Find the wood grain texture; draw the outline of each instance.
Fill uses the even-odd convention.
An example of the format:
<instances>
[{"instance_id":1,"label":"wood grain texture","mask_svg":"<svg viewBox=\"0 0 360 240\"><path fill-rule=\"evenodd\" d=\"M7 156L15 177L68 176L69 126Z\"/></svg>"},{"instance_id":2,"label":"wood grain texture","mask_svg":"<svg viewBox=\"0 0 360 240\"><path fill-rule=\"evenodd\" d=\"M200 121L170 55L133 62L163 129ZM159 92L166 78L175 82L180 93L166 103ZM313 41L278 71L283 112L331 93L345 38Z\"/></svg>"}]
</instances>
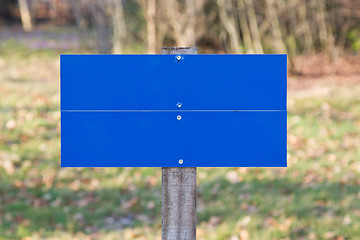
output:
<instances>
[{"instance_id":1,"label":"wood grain texture","mask_svg":"<svg viewBox=\"0 0 360 240\"><path fill-rule=\"evenodd\" d=\"M162 240L191 240L196 239L196 167L186 168L181 168L174 167L170 168L162 168Z\"/></svg>"}]
</instances>

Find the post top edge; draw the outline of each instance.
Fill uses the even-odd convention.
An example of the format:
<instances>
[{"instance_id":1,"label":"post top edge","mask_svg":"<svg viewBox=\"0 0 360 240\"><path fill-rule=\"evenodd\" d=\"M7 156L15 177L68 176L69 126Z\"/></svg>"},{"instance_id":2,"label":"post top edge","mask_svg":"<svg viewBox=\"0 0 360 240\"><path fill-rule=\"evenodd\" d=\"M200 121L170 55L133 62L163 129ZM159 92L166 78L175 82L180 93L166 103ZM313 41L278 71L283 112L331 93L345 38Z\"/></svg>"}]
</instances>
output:
<instances>
[{"instance_id":1,"label":"post top edge","mask_svg":"<svg viewBox=\"0 0 360 240\"><path fill-rule=\"evenodd\" d=\"M164 47L161 49L161 53L164 54L196 54L198 49L197 47Z\"/></svg>"}]
</instances>

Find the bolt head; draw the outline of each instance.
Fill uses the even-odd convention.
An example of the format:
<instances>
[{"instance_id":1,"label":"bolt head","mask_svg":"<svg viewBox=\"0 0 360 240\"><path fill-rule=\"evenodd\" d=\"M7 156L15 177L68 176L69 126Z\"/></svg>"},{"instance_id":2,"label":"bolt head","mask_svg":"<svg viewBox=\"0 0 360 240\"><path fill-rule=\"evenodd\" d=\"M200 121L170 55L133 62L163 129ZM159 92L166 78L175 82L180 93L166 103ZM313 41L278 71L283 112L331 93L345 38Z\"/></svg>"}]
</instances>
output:
<instances>
[{"instance_id":1,"label":"bolt head","mask_svg":"<svg viewBox=\"0 0 360 240\"><path fill-rule=\"evenodd\" d=\"M181 60L181 56L179 55L177 56L176 57L177 60Z\"/></svg>"},{"instance_id":2,"label":"bolt head","mask_svg":"<svg viewBox=\"0 0 360 240\"><path fill-rule=\"evenodd\" d=\"M182 115L177 115L177 120L179 120L180 121L182 117L180 116Z\"/></svg>"},{"instance_id":3,"label":"bolt head","mask_svg":"<svg viewBox=\"0 0 360 240\"><path fill-rule=\"evenodd\" d=\"M183 163L183 159L179 159L179 161L178 161L181 166Z\"/></svg>"},{"instance_id":4,"label":"bolt head","mask_svg":"<svg viewBox=\"0 0 360 240\"><path fill-rule=\"evenodd\" d=\"M179 102L175 105L179 108L183 107L182 106L182 103Z\"/></svg>"}]
</instances>

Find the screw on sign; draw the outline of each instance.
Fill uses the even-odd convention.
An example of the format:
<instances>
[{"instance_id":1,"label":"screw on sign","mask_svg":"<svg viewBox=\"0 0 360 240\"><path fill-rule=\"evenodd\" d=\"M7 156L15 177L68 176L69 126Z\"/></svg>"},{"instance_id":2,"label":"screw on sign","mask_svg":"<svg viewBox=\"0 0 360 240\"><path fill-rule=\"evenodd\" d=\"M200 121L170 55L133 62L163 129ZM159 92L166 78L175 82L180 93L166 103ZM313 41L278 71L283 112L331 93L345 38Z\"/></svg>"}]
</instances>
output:
<instances>
[{"instance_id":1,"label":"screw on sign","mask_svg":"<svg viewBox=\"0 0 360 240\"><path fill-rule=\"evenodd\" d=\"M61 167L162 167L162 239L196 239L196 167L286 167L287 113L286 105L287 85L287 58L286 54L270 55L242 54L234 55L196 55L197 48L162 48L162 55L61 55ZM180 73L184 76L180 85L172 76ZM242 66L242 70L238 71L238 66Z\"/></svg>"}]
</instances>

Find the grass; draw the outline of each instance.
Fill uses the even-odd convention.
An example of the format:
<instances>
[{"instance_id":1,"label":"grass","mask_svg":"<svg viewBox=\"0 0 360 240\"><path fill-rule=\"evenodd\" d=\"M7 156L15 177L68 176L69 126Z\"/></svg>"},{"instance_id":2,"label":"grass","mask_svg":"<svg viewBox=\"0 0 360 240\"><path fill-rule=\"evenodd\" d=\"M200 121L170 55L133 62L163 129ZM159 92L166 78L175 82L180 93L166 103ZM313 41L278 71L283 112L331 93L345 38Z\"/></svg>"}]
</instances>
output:
<instances>
[{"instance_id":1,"label":"grass","mask_svg":"<svg viewBox=\"0 0 360 240\"><path fill-rule=\"evenodd\" d=\"M60 168L59 119L59 58L55 52L44 50L25 56L21 47L15 45L10 52L2 47L0 61L0 239L160 239L161 181L161 168ZM360 85L346 86L328 85L325 92L307 94L294 90L289 92L288 109L288 168L198 168L198 234L199 239L360 239ZM22 53L12 54L17 46Z\"/></svg>"}]
</instances>

